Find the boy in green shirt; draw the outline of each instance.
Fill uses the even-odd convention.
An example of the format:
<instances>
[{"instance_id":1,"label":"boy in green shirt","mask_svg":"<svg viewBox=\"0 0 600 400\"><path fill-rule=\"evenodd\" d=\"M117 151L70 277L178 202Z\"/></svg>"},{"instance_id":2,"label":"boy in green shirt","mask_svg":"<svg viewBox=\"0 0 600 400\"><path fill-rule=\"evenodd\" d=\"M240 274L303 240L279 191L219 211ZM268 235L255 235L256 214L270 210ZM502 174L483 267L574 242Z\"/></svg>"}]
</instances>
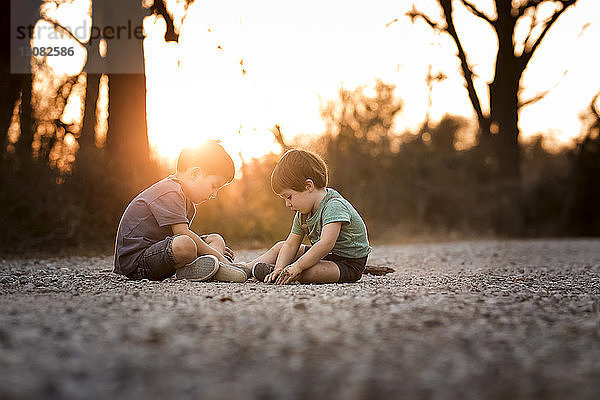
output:
<instances>
[{"instance_id":1,"label":"boy in green shirt","mask_svg":"<svg viewBox=\"0 0 600 400\"><path fill-rule=\"evenodd\" d=\"M349 202L333 189L326 187L328 182L328 171L325 163L317 154L302 150L290 150L283 155L272 173L271 180L273 191L285 200L285 205L296 212L291 231L286 240L275 244L272 248L249 264L252 269L254 277L261 281L279 284L287 284L297 280L303 283L357 282L362 275L371 249L368 240L366 226L358 213ZM305 235L309 237L311 246L301 244Z\"/></svg>"}]
</instances>

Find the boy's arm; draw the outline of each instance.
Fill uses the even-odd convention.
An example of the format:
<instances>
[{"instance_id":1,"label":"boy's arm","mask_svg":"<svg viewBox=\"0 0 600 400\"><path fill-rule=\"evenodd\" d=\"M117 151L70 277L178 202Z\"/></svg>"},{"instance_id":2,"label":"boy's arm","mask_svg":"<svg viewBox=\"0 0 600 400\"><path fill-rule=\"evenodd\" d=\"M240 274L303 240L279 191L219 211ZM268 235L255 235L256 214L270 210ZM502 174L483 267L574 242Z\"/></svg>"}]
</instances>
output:
<instances>
[{"instance_id":1,"label":"boy's arm","mask_svg":"<svg viewBox=\"0 0 600 400\"><path fill-rule=\"evenodd\" d=\"M282 269L293 262L296 255L303 240L303 236L290 232L281 249L278 255L276 262L276 269Z\"/></svg>"},{"instance_id":2,"label":"boy's arm","mask_svg":"<svg viewBox=\"0 0 600 400\"><path fill-rule=\"evenodd\" d=\"M216 256L219 261L224 262L228 262L228 260L218 251L209 245L201 239L199 235L192 231L186 223L177 224L171 225L172 230L174 235L185 235L193 239L196 244L197 248L197 255L212 255Z\"/></svg>"},{"instance_id":3,"label":"boy's arm","mask_svg":"<svg viewBox=\"0 0 600 400\"><path fill-rule=\"evenodd\" d=\"M315 244L303 255L295 262L290 267L294 269L298 274L316 264L324 257L331 252L337 240L342 226L342 222L333 222L323 226L319 241Z\"/></svg>"},{"instance_id":4,"label":"boy's arm","mask_svg":"<svg viewBox=\"0 0 600 400\"><path fill-rule=\"evenodd\" d=\"M303 236L291 232L288 236L280 250L277 258L274 271L265 277L265 282L273 282L277 277L283 268L292 263L299 249L303 239Z\"/></svg>"}]
</instances>

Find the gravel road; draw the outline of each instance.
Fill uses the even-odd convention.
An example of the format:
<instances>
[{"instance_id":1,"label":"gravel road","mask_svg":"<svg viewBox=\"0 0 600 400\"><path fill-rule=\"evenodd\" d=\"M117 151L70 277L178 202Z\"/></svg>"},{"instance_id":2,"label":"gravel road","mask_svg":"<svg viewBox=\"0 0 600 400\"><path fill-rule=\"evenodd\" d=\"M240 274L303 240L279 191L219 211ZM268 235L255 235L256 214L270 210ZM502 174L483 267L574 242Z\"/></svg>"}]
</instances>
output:
<instances>
[{"instance_id":1,"label":"gravel road","mask_svg":"<svg viewBox=\"0 0 600 400\"><path fill-rule=\"evenodd\" d=\"M0 399L136 399L199 398L216 399L325 398L329 399L398 398L477 399L600 399L600 239L576 240L495 241L376 247L368 264L393 267L397 272L383 276L366 275L356 284L272 286L252 281L243 284L207 283L167 280L162 282L130 281L111 273L111 257L75 257L0 260ZM238 259L247 260L258 252L238 251Z\"/></svg>"}]
</instances>

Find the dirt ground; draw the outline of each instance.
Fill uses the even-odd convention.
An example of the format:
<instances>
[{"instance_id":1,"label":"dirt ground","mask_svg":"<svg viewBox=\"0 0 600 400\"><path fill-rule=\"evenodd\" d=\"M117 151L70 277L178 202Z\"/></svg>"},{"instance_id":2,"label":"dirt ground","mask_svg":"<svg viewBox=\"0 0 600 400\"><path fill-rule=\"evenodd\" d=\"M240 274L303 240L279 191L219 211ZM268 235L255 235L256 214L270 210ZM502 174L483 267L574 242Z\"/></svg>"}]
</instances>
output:
<instances>
[{"instance_id":1,"label":"dirt ground","mask_svg":"<svg viewBox=\"0 0 600 400\"><path fill-rule=\"evenodd\" d=\"M600 239L580 240L497 241L375 247L368 264L393 267L397 272L383 276L365 275L357 284L271 286L252 281L242 284L185 282L172 279L161 282L131 281L111 273L111 256L0 260L0 399L128 399L201 398L214 399L325 398L329 399L398 398L478 399L600 399ZM238 251L238 259L249 260L256 252Z\"/></svg>"}]
</instances>

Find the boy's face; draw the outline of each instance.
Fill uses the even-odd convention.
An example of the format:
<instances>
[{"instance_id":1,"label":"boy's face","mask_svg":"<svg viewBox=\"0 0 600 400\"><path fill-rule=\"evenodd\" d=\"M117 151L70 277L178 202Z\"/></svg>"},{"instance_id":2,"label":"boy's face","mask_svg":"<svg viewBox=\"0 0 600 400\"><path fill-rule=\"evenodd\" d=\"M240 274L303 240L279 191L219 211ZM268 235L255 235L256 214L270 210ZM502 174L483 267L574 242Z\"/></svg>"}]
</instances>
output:
<instances>
[{"instance_id":1,"label":"boy's face","mask_svg":"<svg viewBox=\"0 0 600 400\"><path fill-rule=\"evenodd\" d=\"M216 175L207 175L199 168L191 168L184 174L182 186L187 197L195 204L199 204L210 199L216 198L218 191L227 184L226 178Z\"/></svg>"},{"instance_id":2,"label":"boy's face","mask_svg":"<svg viewBox=\"0 0 600 400\"><path fill-rule=\"evenodd\" d=\"M298 211L303 214L307 214L313 209L315 202L313 194L314 193L313 186L309 185L304 191L300 192L293 189L283 189L279 195L285 202L286 207L288 207L293 211Z\"/></svg>"}]
</instances>

